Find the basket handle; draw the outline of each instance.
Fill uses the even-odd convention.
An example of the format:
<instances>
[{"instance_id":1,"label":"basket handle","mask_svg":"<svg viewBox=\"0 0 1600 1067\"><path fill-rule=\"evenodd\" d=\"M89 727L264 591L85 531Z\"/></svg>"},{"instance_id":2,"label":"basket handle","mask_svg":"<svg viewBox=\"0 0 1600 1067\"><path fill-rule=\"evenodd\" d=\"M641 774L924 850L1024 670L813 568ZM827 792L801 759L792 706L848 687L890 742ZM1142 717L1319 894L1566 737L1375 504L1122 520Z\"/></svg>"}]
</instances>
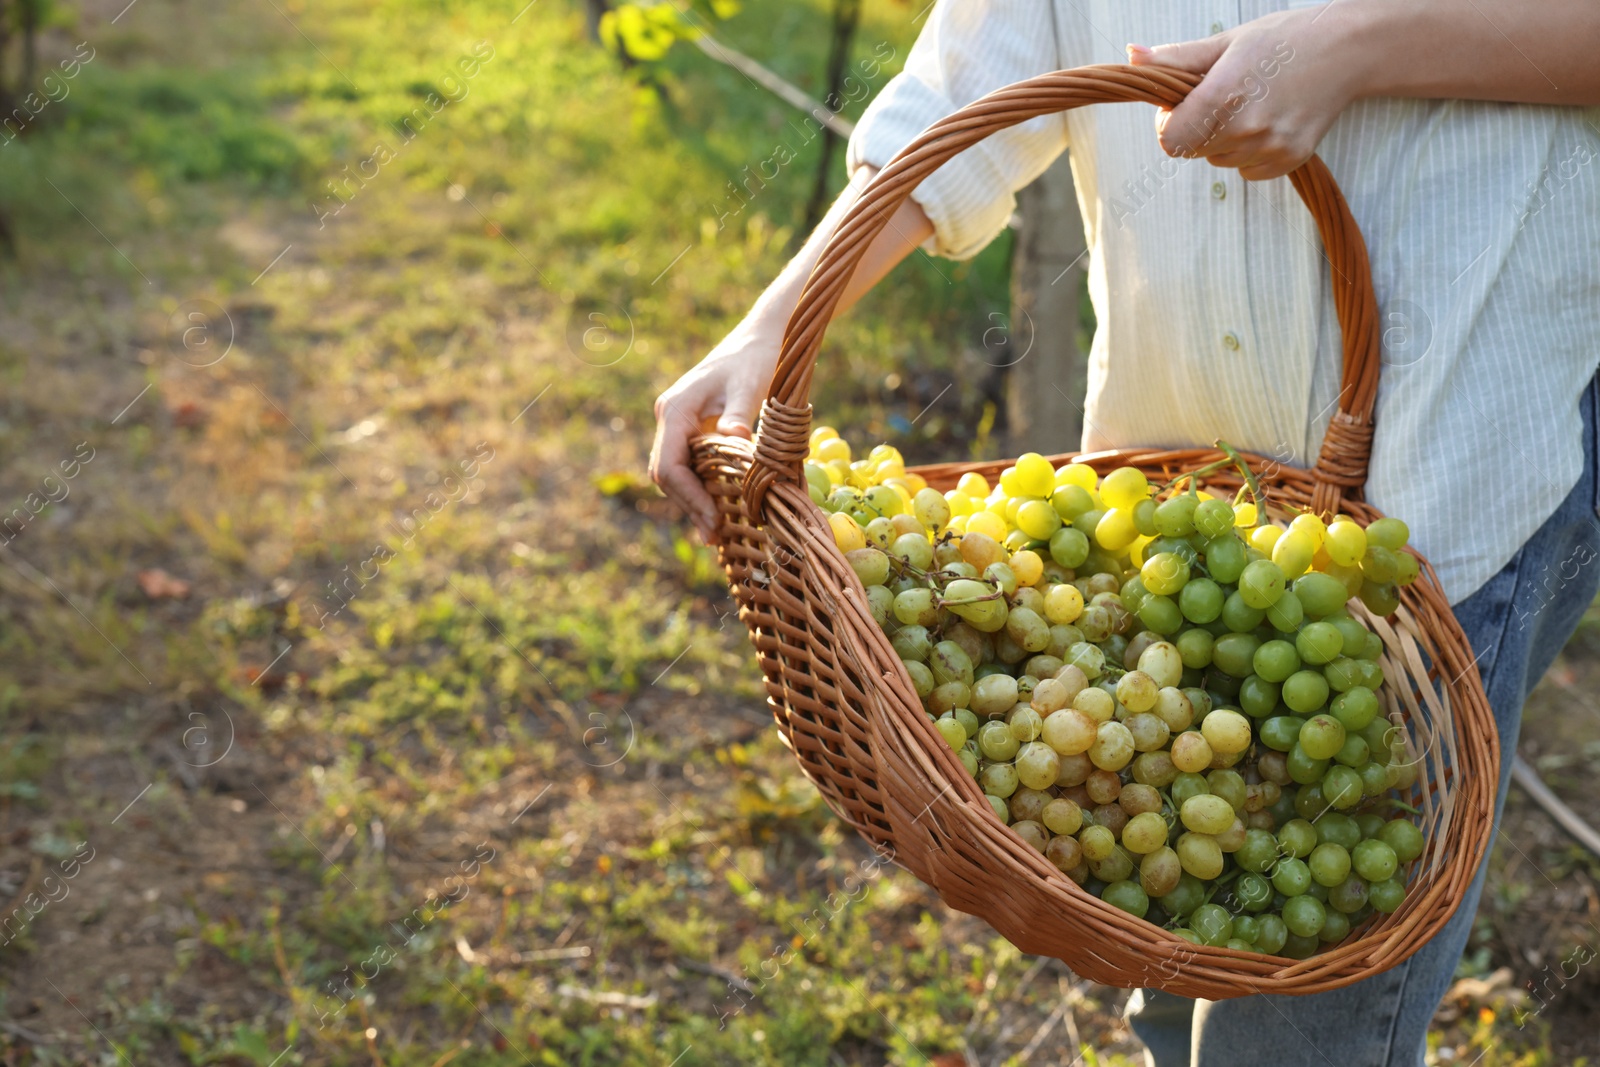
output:
<instances>
[{"instance_id":1,"label":"basket handle","mask_svg":"<svg viewBox=\"0 0 1600 1067\"><path fill-rule=\"evenodd\" d=\"M1147 102L1174 107L1200 82L1200 76L1159 67L1098 65L1053 72L998 89L930 126L875 176L828 240L788 323L776 370L762 410L752 463L743 488L752 519L762 521L765 492L778 478L801 486L811 427L809 391L824 332L860 258L921 180L958 153L991 134L1036 117L1100 102ZM1372 417L1380 366L1378 312L1364 239L1327 166L1314 155L1288 176L1317 223L1328 261L1342 339L1343 365L1338 410L1331 420L1313 471L1315 511L1336 511L1343 496L1358 497L1365 483L1372 438Z\"/></svg>"}]
</instances>

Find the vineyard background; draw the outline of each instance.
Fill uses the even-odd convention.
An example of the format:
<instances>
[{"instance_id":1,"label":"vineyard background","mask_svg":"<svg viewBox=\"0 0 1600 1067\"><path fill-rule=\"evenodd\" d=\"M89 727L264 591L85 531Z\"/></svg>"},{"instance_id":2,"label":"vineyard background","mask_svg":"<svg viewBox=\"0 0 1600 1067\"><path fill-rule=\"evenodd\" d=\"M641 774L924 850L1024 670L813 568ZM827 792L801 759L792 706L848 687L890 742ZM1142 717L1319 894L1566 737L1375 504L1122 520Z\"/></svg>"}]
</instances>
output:
<instances>
[{"instance_id":1,"label":"vineyard background","mask_svg":"<svg viewBox=\"0 0 1600 1067\"><path fill-rule=\"evenodd\" d=\"M133 0L1 4L0 76L11 121L0 135L0 516L0 802L0 1056L6 1064L1051 1064L1140 1062L1117 1012L1124 996L1017 951L871 855L822 807L770 730L748 649L712 560L642 478L654 396L730 326L799 240L823 139L751 77L690 46L624 62L597 43L598 7L578 0ZM816 406L855 441L890 440L918 462L1004 450L1012 237L968 263L909 261L830 334ZM1514 793L1462 980L1436 1022L1433 1063L1572 1064L1600 1054L1595 956L1600 950L1599 864ZM1587 621L1528 708L1523 754L1592 822L1599 739L1600 627ZM742 10L689 8L726 44L813 96L828 90L835 7L820 0L751 0ZM899 67L917 30L920 4L867 0L841 66L874 92Z\"/></svg>"}]
</instances>

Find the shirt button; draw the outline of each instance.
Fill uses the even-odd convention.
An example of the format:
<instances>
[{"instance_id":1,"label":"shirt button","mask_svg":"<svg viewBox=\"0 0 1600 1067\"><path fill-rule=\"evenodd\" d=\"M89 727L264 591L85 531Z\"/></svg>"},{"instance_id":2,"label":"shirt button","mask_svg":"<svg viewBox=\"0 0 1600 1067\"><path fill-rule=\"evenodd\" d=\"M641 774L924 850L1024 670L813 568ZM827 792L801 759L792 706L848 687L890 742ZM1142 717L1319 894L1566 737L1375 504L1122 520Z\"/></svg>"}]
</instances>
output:
<instances>
[{"instance_id":1,"label":"shirt button","mask_svg":"<svg viewBox=\"0 0 1600 1067\"><path fill-rule=\"evenodd\" d=\"M1210 27L1210 32L1214 35L1223 32L1225 26L1220 22L1213 22Z\"/></svg>"},{"instance_id":2,"label":"shirt button","mask_svg":"<svg viewBox=\"0 0 1600 1067\"><path fill-rule=\"evenodd\" d=\"M1236 334L1232 332L1228 332L1223 337L1223 344L1228 348L1232 350L1238 350L1241 344L1240 340Z\"/></svg>"},{"instance_id":3,"label":"shirt button","mask_svg":"<svg viewBox=\"0 0 1600 1067\"><path fill-rule=\"evenodd\" d=\"M1227 192L1225 184L1220 181L1215 181L1211 187L1212 196L1219 201L1225 199Z\"/></svg>"}]
</instances>

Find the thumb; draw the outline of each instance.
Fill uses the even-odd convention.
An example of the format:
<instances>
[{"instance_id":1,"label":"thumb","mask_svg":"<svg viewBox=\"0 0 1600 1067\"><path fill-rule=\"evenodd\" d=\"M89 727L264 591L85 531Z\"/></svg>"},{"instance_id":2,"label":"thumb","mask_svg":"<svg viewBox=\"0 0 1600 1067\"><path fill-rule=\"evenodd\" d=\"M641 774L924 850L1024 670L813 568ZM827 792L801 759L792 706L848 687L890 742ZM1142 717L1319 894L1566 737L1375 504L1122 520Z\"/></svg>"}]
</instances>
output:
<instances>
[{"instance_id":1,"label":"thumb","mask_svg":"<svg viewBox=\"0 0 1600 1067\"><path fill-rule=\"evenodd\" d=\"M1127 45L1127 53L1131 64L1137 66L1163 66L1200 74L1206 73L1226 50L1230 42L1227 34L1223 33L1197 40L1179 43L1158 45L1153 48L1135 44Z\"/></svg>"},{"instance_id":2,"label":"thumb","mask_svg":"<svg viewBox=\"0 0 1600 1067\"><path fill-rule=\"evenodd\" d=\"M752 435L753 419L756 401L754 384L731 382L728 388L728 393L723 412L717 422L717 433L749 439Z\"/></svg>"}]
</instances>

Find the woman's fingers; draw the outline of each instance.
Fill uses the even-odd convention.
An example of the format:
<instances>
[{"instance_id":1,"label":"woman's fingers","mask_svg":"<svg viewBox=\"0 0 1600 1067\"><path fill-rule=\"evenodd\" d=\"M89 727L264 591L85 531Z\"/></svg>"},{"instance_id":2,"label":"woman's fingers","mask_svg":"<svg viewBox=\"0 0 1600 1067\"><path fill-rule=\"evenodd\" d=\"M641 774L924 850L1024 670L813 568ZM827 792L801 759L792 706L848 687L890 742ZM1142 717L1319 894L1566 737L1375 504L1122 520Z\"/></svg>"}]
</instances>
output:
<instances>
[{"instance_id":1,"label":"woman's fingers","mask_svg":"<svg viewBox=\"0 0 1600 1067\"><path fill-rule=\"evenodd\" d=\"M681 403L664 394L657 402L657 426L649 468L651 479L669 498L686 512L706 543L715 543L718 516L716 505L689 464L689 439L700 432L698 421L682 407Z\"/></svg>"}]
</instances>

